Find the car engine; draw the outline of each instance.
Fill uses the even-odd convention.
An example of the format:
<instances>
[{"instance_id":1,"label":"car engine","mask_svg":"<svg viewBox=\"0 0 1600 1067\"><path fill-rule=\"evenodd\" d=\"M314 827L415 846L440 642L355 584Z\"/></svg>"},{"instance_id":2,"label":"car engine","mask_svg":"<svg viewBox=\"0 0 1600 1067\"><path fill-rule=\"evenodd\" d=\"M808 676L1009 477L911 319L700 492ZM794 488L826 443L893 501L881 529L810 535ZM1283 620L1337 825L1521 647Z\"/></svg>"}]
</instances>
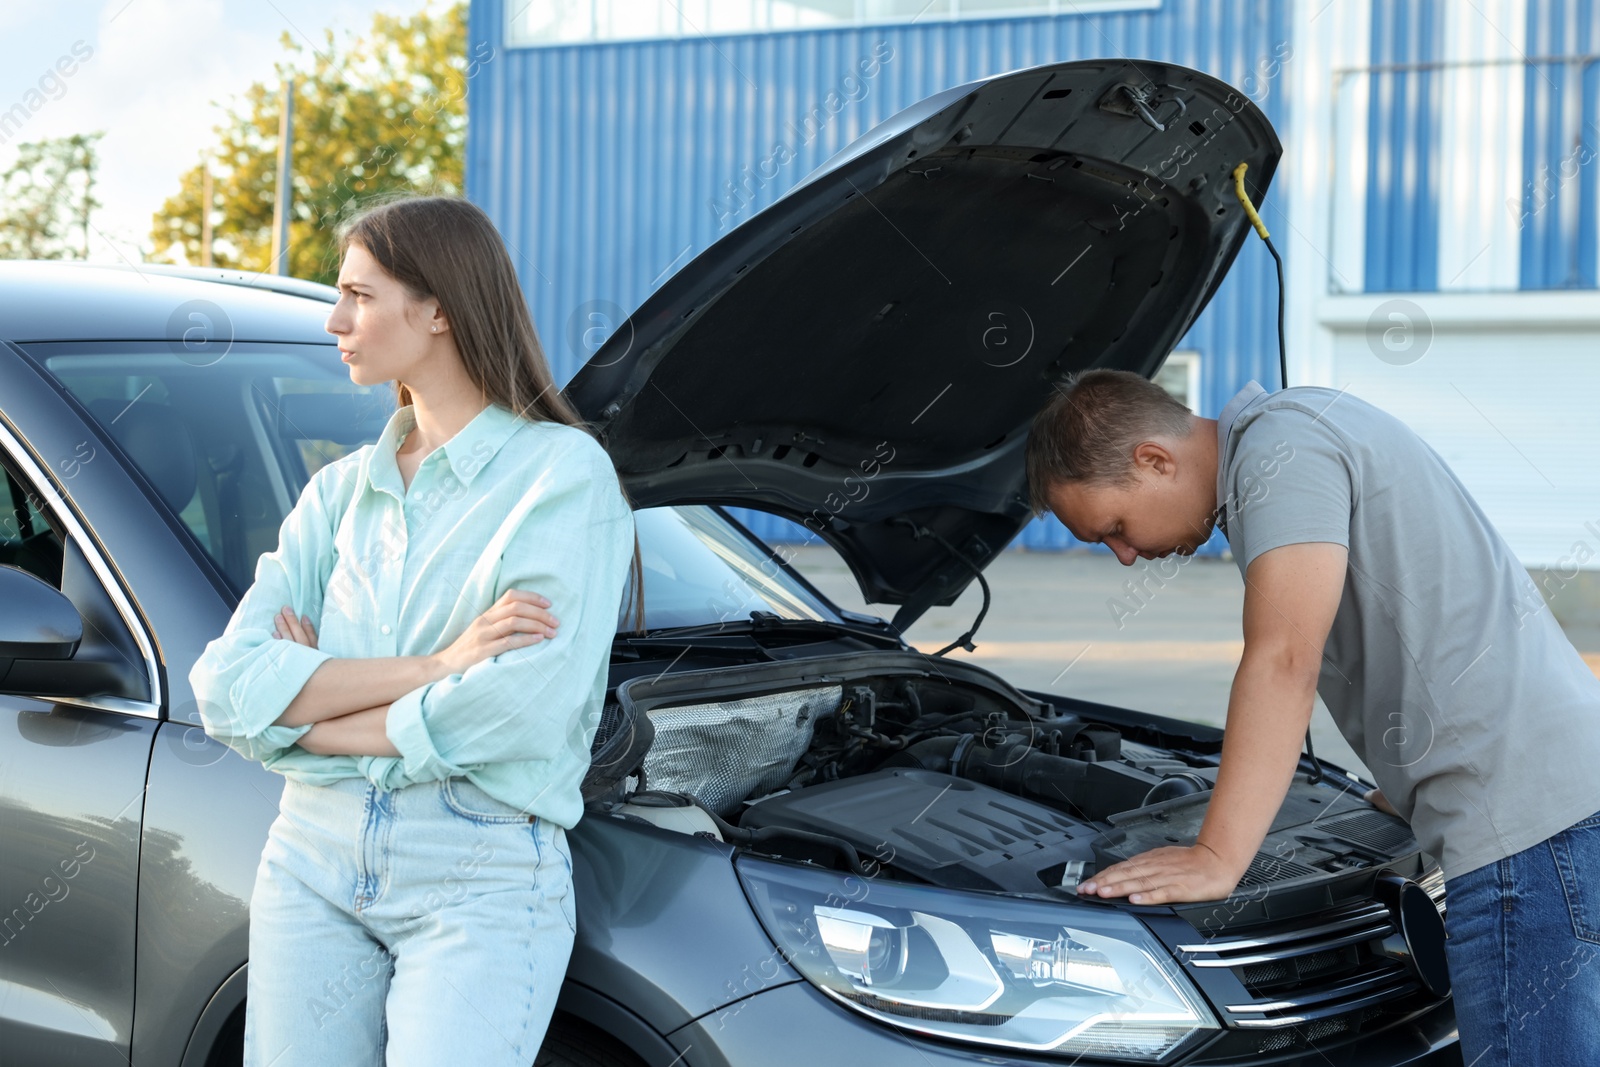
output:
<instances>
[{"instance_id":1,"label":"car engine","mask_svg":"<svg viewBox=\"0 0 1600 1067\"><path fill-rule=\"evenodd\" d=\"M907 653L872 652L829 657L825 662L792 661L641 677L619 685L601 735L647 735L634 773L599 775L605 789L588 799L602 810L715 837L765 853L938 886L1057 897L1103 866L1161 845L1192 843L1198 834L1219 762L1220 744L1094 721L1093 705L1063 707L1026 695L980 667ZM1240 886L1307 887L1338 873L1379 867L1418 850L1407 825L1372 808L1348 782L1300 774Z\"/></svg>"}]
</instances>

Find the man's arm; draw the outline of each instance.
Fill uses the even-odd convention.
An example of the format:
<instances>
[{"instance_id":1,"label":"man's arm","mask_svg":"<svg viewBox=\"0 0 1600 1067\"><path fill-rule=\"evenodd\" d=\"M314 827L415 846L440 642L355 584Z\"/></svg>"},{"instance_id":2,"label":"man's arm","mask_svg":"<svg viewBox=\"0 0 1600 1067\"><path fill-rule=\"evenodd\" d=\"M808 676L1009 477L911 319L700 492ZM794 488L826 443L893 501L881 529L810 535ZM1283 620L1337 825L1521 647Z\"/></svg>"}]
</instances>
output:
<instances>
[{"instance_id":1,"label":"man's arm","mask_svg":"<svg viewBox=\"0 0 1600 1067\"><path fill-rule=\"evenodd\" d=\"M1260 554L1247 569L1243 619L1245 648L1231 691L1218 779L1195 846L1158 848L1108 867L1079 886L1080 894L1128 898L1135 903L1151 904L1222 899L1235 888L1268 832L1291 782L1312 710L1324 643L1342 597L1348 550L1338 543L1310 542L1285 545Z\"/></svg>"}]
</instances>

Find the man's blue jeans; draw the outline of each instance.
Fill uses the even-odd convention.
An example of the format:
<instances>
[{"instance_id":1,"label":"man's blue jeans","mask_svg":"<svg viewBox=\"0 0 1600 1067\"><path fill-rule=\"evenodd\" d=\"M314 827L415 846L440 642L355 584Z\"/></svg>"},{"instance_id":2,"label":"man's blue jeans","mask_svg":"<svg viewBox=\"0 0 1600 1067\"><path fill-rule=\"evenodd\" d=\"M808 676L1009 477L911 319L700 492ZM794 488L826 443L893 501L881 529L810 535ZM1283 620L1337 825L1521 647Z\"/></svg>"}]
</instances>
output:
<instances>
[{"instance_id":1,"label":"man's blue jeans","mask_svg":"<svg viewBox=\"0 0 1600 1067\"><path fill-rule=\"evenodd\" d=\"M1600 813L1525 850L1447 881L1447 955L1460 1033L1463 1063L1469 1067L1600 1064Z\"/></svg>"},{"instance_id":2,"label":"man's blue jeans","mask_svg":"<svg viewBox=\"0 0 1600 1067\"><path fill-rule=\"evenodd\" d=\"M323 787L288 781L258 868L251 904L244 1064L248 1067L327 1065L362 1067L452 1063L525 1067L533 1062L552 1014L576 934L570 856L562 826L518 812L459 777L379 791L364 779L350 778Z\"/></svg>"}]
</instances>

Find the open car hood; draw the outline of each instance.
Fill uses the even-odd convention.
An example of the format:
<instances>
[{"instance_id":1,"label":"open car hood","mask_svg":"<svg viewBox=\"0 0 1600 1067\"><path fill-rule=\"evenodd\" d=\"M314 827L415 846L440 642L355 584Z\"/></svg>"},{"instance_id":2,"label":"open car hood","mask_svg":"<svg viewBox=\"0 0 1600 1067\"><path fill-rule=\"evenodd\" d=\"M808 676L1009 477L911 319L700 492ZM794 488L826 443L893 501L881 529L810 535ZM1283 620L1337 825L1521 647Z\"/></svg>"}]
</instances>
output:
<instances>
[{"instance_id":1,"label":"open car hood","mask_svg":"<svg viewBox=\"0 0 1600 1067\"><path fill-rule=\"evenodd\" d=\"M753 507L803 523L842 553L869 601L903 605L893 621L902 630L934 604L949 604L1030 520L1023 453L1029 422L1064 378L1090 367L1116 367L1151 376L1204 308L1249 232L1230 173L1247 162L1246 188L1259 206L1282 149L1266 117L1247 97L1208 75L1169 64L1094 59L1031 67L955 87L904 110L863 135L776 202L709 246L643 302L567 385L566 393L603 438L636 507L701 502Z\"/></svg>"}]
</instances>

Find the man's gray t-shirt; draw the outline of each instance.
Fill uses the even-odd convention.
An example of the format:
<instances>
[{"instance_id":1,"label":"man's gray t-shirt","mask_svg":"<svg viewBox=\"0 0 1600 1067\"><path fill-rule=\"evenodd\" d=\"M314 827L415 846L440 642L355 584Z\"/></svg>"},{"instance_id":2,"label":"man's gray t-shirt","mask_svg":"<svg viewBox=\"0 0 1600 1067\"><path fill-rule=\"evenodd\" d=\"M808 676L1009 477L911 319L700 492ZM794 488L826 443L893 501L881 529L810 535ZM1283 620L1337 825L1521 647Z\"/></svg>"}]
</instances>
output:
<instances>
[{"instance_id":1,"label":"man's gray t-shirt","mask_svg":"<svg viewBox=\"0 0 1600 1067\"><path fill-rule=\"evenodd\" d=\"M1600 810L1600 682L1581 659L1541 599L1529 575L1442 458L1400 420L1345 392L1303 386L1268 394L1252 381L1231 401L1219 419L1218 515L1242 575L1261 553L1291 543L1332 542L1348 547L1348 566L1342 598L1328 636L1317 689L1341 731L1427 851L1438 859L1450 879L1534 845Z\"/></svg>"}]
</instances>

